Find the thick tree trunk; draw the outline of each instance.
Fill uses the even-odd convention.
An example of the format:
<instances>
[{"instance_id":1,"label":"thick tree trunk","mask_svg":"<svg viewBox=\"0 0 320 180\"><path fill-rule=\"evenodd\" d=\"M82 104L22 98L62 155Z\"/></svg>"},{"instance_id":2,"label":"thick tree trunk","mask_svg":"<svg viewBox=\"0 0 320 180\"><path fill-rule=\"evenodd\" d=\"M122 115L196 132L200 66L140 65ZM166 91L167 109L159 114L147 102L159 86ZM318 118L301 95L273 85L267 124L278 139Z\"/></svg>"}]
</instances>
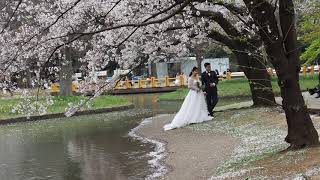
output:
<instances>
[{"instance_id":1,"label":"thick tree trunk","mask_svg":"<svg viewBox=\"0 0 320 180\"><path fill-rule=\"evenodd\" d=\"M252 44L255 44L256 47L261 47L262 43L258 36L246 41L239 40L242 35L224 16L220 13L208 13L210 17L212 17L224 30L232 39L214 30L210 31L209 35L207 36L211 38L223 43L231 49L236 56L239 65L244 72L249 81L252 98L255 106L266 106L275 105L275 100L270 80L270 76L267 72L265 64L263 58L254 55L257 49L252 49ZM252 52L252 56L248 56L248 52ZM203 12L204 14L207 12Z\"/></svg>"},{"instance_id":2,"label":"thick tree trunk","mask_svg":"<svg viewBox=\"0 0 320 180\"><path fill-rule=\"evenodd\" d=\"M59 95L62 96L69 96L73 95L72 92L72 76L73 72L72 61L71 49L68 47L66 47L65 50L65 56L61 63L60 78L60 90Z\"/></svg>"},{"instance_id":3,"label":"thick tree trunk","mask_svg":"<svg viewBox=\"0 0 320 180\"><path fill-rule=\"evenodd\" d=\"M274 106L275 104L275 99L274 94L272 90L271 78L266 69L266 67L264 59L260 57L252 56L247 55L249 54L238 52L233 52L235 53L238 60L239 65L245 74L248 80L250 86L252 101L253 99L254 106Z\"/></svg>"},{"instance_id":4,"label":"thick tree trunk","mask_svg":"<svg viewBox=\"0 0 320 180\"><path fill-rule=\"evenodd\" d=\"M196 58L197 66L199 70L198 69L199 73L200 75L202 72L201 68L202 70L202 63L203 59L199 53L196 53Z\"/></svg>"},{"instance_id":5,"label":"thick tree trunk","mask_svg":"<svg viewBox=\"0 0 320 180\"><path fill-rule=\"evenodd\" d=\"M26 81L25 88L31 88L32 86L31 87L31 82L32 76L31 75L30 68L31 67L27 68L26 73Z\"/></svg>"},{"instance_id":6,"label":"thick tree trunk","mask_svg":"<svg viewBox=\"0 0 320 180\"><path fill-rule=\"evenodd\" d=\"M284 77L279 79L285 79L284 83L280 82L281 88L281 92L283 99L283 106L286 113L288 128L288 134L286 138L286 141L291 144L295 147L300 147L317 144L319 143L319 139L317 131L314 127L309 114L302 95L299 83L299 76L300 66L299 51L297 47L297 36L295 26L295 15L293 1L291 0L285 1L279 1L279 10L280 22L282 33L284 37L284 45L287 61L286 60L289 74L285 75L281 74L281 76L288 76L288 78Z\"/></svg>"},{"instance_id":7,"label":"thick tree trunk","mask_svg":"<svg viewBox=\"0 0 320 180\"><path fill-rule=\"evenodd\" d=\"M285 82L278 82L281 87L281 95L283 99L282 103L286 116L288 128L288 134L285 139L285 141L291 144L293 148L301 148L301 147L314 145L319 143L319 138L316 130L314 127L309 114L303 98L301 94L300 88L295 74L291 73L289 77L283 77L283 75L280 76L279 79L286 79Z\"/></svg>"},{"instance_id":8,"label":"thick tree trunk","mask_svg":"<svg viewBox=\"0 0 320 180\"><path fill-rule=\"evenodd\" d=\"M255 70L253 69L246 75L248 79L250 87L251 93L252 98L254 106L274 106L275 104L275 98L272 89L271 81L269 75L266 70Z\"/></svg>"},{"instance_id":9,"label":"thick tree trunk","mask_svg":"<svg viewBox=\"0 0 320 180\"><path fill-rule=\"evenodd\" d=\"M244 0L252 16L260 26L259 31L266 47L266 50L277 73L279 81L278 83L281 89L281 96L283 99L282 105L286 115L288 130L288 134L285 139L291 146L291 148L301 148L307 146L319 145L319 136L312 122L300 90L299 81L299 72L300 68L299 63L299 55L297 45L297 38L295 29L294 12L294 8L292 0L280 1L279 7L280 11L280 22L281 30L279 30L278 23L274 14L274 8L267 0Z\"/></svg>"}]
</instances>

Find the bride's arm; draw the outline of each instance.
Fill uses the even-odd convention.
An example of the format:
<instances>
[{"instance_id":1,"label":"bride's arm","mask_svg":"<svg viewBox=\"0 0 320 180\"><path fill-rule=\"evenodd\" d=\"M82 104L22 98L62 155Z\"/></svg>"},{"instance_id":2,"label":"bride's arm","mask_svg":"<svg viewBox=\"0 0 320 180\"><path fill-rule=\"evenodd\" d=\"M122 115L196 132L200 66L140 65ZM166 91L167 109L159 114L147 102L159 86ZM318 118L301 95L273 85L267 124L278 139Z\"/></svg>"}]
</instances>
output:
<instances>
[{"instance_id":1,"label":"bride's arm","mask_svg":"<svg viewBox=\"0 0 320 180\"><path fill-rule=\"evenodd\" d=\"M194 84L194 80L190 78L188 80L188 88L192 90L199 91L200 89L196 86Z\"/></svg>"}]
</instances>

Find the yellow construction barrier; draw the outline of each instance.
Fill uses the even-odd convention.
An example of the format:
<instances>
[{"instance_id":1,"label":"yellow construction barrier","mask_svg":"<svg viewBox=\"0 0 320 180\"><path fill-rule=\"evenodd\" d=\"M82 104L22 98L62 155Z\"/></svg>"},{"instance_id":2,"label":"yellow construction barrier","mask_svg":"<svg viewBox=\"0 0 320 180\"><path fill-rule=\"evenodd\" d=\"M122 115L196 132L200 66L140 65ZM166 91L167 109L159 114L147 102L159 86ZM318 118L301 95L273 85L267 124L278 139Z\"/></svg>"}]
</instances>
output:
<instances>
[{"instance_id":1,"label":"yellow construction barrier","mask_svg":"<svg viewBox=\"0 0 320 180\"><path fill-rule=\"evenodd\" d=\"M121 86L121 81L120 80L116 82L116 84L115 88L120 88Z\"/></svg>"},{"instance_id":2,"label":"yellow construction barrier","mask_svg":"<svg viewBox=\"0 0 320 180\"><path fill-rule=\"evenodd\" d=\"M138 88L142 88L142 80L140 78L138 81Z\"/></svg>"},{"instance_id":3,"label":"yellow construction barrier","mask_svg":"<svg viewBox=\"0 0 320 180\"><path fill-rule=\"evenodd\" d=\"M184 81L184 77L185 76L181 75L179 77L180 82L180 86L184 86L185 85Z\"/></svg>"},{"instance_id":4,"label":"yellow construction barrier","mask_svg":"<svg viewBox=\"0 0 320 180\"><path fill-rule=\"evenodd\" d=\"M72 83L72 88L71 86L72 92L77 92L78 87L77 86L75 83Z\"/></svg>"},{"instance_id":5,"label":"yellow construction barrier","mask_svg":"<svg viewBox=\"0 0 320 180\"><path fill-rule=\"evenodd\" d=\"M307 67L305 66L303 66L303 75L305 76L307 73Z\"/></svg>"},{"instance_id":6,"label":"yellow construction barrier","mask_svg":"<svg viewBox=\"0 0 320 180\"><path fill-rule=\"evenodd\" d=\"M151 77L151 87L153 88L157 87L157 86L156 82L155 77Z\"/></svg>"},{"instance_id":7,"label":"yellow construction barrier","mask_svg":"<svg viewBox=\"0 0 320 180\"><path fill-rule=\"evenodd\" d=\"M310 70L310 74L313 76L315 71L314 68L314 66L312 65Z\"/></svg>"},{"instance_id":8,"label":"yellow construction barrier","mask_svg":"<svg viewBox=\"0 0 320 180\"><path fill-rule=\"evenodd\" d=\"M52 83L51 86L51 92L52 94L56 94L60 92L60 87L58 83ZM78 88L78 86L74 83L72 83L71 88L72 92L77 92Z\"/></svg>"},{"instance_id":9,"label":"yellow construction barrier","mask_svg":"<svg viewBox=\"0 0 320 180\"><path fill-rule=\"evenodd\" d=\"M120 80L116 83L115 88L116 89L120 89L141 88L154 88L161 87L182 86L186 86L186 83L185 76L181 75L180 76L173 78L168 77L170 76L164 76L166 77L159 79L155 79L157 78L153 77L146 79L141 79L133 81L131 81L128 79L124 80ZM233 76L234 77L245 77L245 74L242 72L234 72L236 73L227 72L225 76L222 76L228 80L231 80ZM51 93L55 94L59 93L59 84L57 83L52 83L51 86ZM308 72L308 67L306 66L302 66L302 73L305 77L306 76ZM77 84L72 83L72 87L71 87L73 92L77 92L78 88ZM315 72L315 68L314 66L310 66L310 75L314 76ZM267 70L269 75L271 76L275 75L272 68L268 68Z\"/></svg>"},{"instance_id":10,"label":"yellow construction barrier","mask_svg":"<svg viewBox=\"0 0 320 180\"><path fill-rule=\"evenodd\" d=\"M125 81L126 88L131 88L131 80L130 82L127 78Z\"/></svg>"},{"instance_id":11,"label":"yellow construction barrier","mask_svg":"<svg viewBox=\"0 0 320 180\"><path fill-rule=\"evenodd\" d=\"M166 76L165 79L165 86L168 87L170 86L170 81L168 76Z\"/></svg>"},{"instance_id":12,"label":"yellow construction barrier","mask_svg":"<svg viewBox=\"0 0 320 180\"><path fill-rule=\"evenodd\" d=\"M59 91L59 85L56 83L52 83L51 86L51 93L58 93Z\"/></svg>"},{"instance_id":13,"label":"yellow construction barrier","mask_svg":"<svg viewBox=\"0 0 320 180\"><path fill-rule=\"evenodd\" d=\"M227 80L231 80L231 72L227 72L226 75Z\"/></svg>"},{"instance_id":14,"label":"yellow construction barrier","mask_svg":"<svg viewBox=\"0 0 320 180\"><path fill-rule=\"evenodd\" d=\"M181 86L186 86L186 84L185 77L182 75L175 78L171 78L168 76L161 78L158 79L154 77L152 77L149 79L141 79L134 81L127 80L127 79L123 81L119 81L116 86L115 89L120 89L139 88L145 88L149 87L153 88L162 87ZM172 82L176 82L177 79L179 83L180 84L174 84L173 86ZM135 85L137 82L137 86Z\"/></svg>"}]
</instances>

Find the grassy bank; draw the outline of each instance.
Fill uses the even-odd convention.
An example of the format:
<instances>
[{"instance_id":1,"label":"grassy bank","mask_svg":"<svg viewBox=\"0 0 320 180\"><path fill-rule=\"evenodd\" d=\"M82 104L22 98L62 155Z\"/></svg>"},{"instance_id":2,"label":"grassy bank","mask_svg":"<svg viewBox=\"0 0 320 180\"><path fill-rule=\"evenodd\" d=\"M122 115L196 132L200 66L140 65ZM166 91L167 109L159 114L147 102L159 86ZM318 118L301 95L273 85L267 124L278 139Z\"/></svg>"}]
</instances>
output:
<instances>
[{"instance_id":1,"label":"grassy bank","mask_svg":"<svg viewBox=\"0 0 320 180\"><path fill-rule=\"evenodd\" d=\"M220 98L233 97L247 97L251 96L250 88L247 79L243 78L239 79L237 79L220 81L218 87L218 93ZM189 91L187 88L183 88L174 92L162 94L159 97L160 100L183 100L188 92ZM300 82L301 90L304 91L308 89L306 88L311 88L315 87L318 83L318 77L316 76L308 76L304 77L300 77ZM277 79L275 78L273 79L272 80L272 84L273 90L276 95L280 95L280 89L278 85L277 84Z\"/></svg>"},{"instance_id":2,"label":"grassy bank","mask_svg":"<svg viewBox=\"0 0 320 180\"><path fill-rule=\"evenodd\" d=\"M128 99L124 97L118 96L110 96L106 95L108 96L100 96L93 100L89 105L84 107L85 110L89 109L93 109L110 107L124 105L128 105L129 103ZM52 98L53 102L53 104L48 107L47 112L48 113L55 113L64 112L67 107L68 107L70 103L76 104L83 100L87 99L88 97L81 96L77 96L61 97L56 96ZM7 99L1 99L0 102L0 119L10 118L15 117L23 116L23 114L20 114L12 111L14 107L21 103L22 99L18 98L10 99L5 98ZM38 101L43 102L46 100L42 98Z\"/></svg>"}]
</instances>

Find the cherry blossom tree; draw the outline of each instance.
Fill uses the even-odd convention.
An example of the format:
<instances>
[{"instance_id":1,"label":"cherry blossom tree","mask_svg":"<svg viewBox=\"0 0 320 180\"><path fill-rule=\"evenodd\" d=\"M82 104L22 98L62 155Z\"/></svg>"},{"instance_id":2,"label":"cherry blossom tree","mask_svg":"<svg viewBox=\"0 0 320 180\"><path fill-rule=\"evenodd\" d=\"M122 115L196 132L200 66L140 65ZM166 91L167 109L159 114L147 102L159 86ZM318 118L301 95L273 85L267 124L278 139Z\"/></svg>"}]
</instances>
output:
<instances>
[{"instance_id":1,"label":"cherry blossom tree","mask_svg":"<svg viewBox=\"0 0 320 180\"><path fill-rule=\"evenodd\" d=\"M9 77L12 73L25 70L30 61L34 61L38 67L36 72L39 84L41 72L44 68L46 63L56 56L61 57L68 60L70 55L70 49L83 50L90 46L87 51L86 55L81 58L81 61L85 62L88 71L97 70L111 60L116 61L124 67L131 68L142 61L154 61L164 58L163 52L174 53L178 56L184 55L187 49L183 43L174 43L166 34L170 28L175 29L168 24L173 22L172 18L183 10L191 1L178 1L152 2L144 1L138 2L121 0L112 2L102 1L83 1L79 0L71 1L47 1L43 2L34 0L35 1L8 1L2 4L4 10L1 14L1 25L2 29L1 34L1 76ZM67 71L71 70L68 62L65 62ZM167 24L162 23L171 19L171 22ZM90 86L90 76L86 80ZM107 84L102 86L110 87ZM62 78L67 75L62 74ZM86 38L87 42L82 40ZM69 76L64 79L70 79Z\"/></svg>"},{"instance_id":2,"label":"cherry blossom tree","mask_svg":"<svg viewBox=\"0 0 320 180\"><path fill-rule=\"evenodd\" d=\"M29 47L28 54L38 60L37 64L42 64L52 58L55 53L60 53L62 57L68 48L81 49L89 44L93 46L81 60L88 63L89 69L97 69L108 61L105 57L118 60L119 64L129 65L128 59L136 59L141 54L148 54L148 62L166 58L166 54L186 55L188 51L187 45L192 48L204 41L209 41L208 37L221 42L230 47L237 56L240 65L249 79L253 97L255 104L259 104L259 100L264 104L274 102L271 86L261 55L255 52L258 47L243 49L245 43L241 42L242 27L246 23L243 18L239 18L239 14L244 14L243 4L240 8L228 3L217 3L205 1L181 1L155 2L116 1L112 3L80 0L76 1L55 1L43 2L31 1L25 2L21 1L12 4L12 9L23 9L11 14L23 19L19 29L30 30L21 35L22 31L13 36L20 36L25 38L22 48ZM225 17L230 10L241 22L236 24L239 28L234 27ZM254 70L262 75L254 79L251 74ZM85 36L91 36L91 42L80 41ZM151 8L154 12L149 13L149 18L143 19ZM65 61L63 66L70 70L69 63ZM34 11L29 12L27 7L35 6ZM220 29L229 35L225 36L216 29ZM18 58L26 59L22 52ZM204 16L211 16L204 21ZM250 42L245 40L248 48ZM154 20L154 19L163 16L160 20ZM219 13L220 9L226 14ZM24 18L27 13L29 18ZM196 17L201 15L202 19ZM250 35L247 30L245 34ZM22 40L17 38L17 42ZM35 49L40 51L31 51Z\"/></svg>"},{"instance_id":3,"label":"cherry blossom tree","mask_svg":"<svg viewBox=\"0 0 320 180\"><path fill-rule=\"evenodd\" d=\"M205 0L143 0L139 1L131 0L102 1L92 0L49 0L45 1L31 0L15 0L0 3L2 9L0 21L0 70L1 76L10 76L10 74L24 70L30 62L35 62L38 67L36 74L41 78L41 72L47 62L57 55L68 60L70 49L87 52L79 59L87 66L85 69L90 72L101 69L110 61L116 61L122 68L133 69L143 63L167 60L174 57L186 56L198 45L209 42L218 42L227 46L236 56L240 67L242 68L249 80L252 94L256 104L263 104L274 103L274 98L269 77L266 70L266 59L271 62L276 70L288 124L288 134L286 141L294 147L318 144L318 136L312 124L302 97L298 83L299 59L297 50L294 14L294 8L292 0L275 1L263 0L227 0L221 1ZM120 77L114 77L110 83L104 84L97 88L93 98L103 91L112 89ZM82 102L78 105L71 106L66 114L70 116L86 102ZM85 81L85 85L90 85L92 77L88 76Z\"/></svg>"},{"instance_id":4,"label":"cherry blossom tree","mask_svg":"<svg viewBox=\"0 0 320 180\"><path fill-rule=\"evenodd\" d=\"M249 11L259 28L260 35L263 41L271 62L275 68L278 78L278 83L281 89L282 105L286 115L288 130L288 134L285 140L291 145L290 147L294 149L309 146L319 145L319 137L317 132L313 125L300 89L299 80L300 65L299 54L299 49L297 45L297 39L295 15L295 10L293 0L274 1L273 3L266 0L244 0L245 3Z\"/></svg>"},{"instance_id":5,"label":"cherry blossom tree","mask_svg":"<svg viewBox=\"0 0 320 180\"><path fill-rule=\"evenodd\" d=\"M264 53L263 43L257 32L257 29L244 4L240 2L234 3L218 1L211 0L213 1L208 1L206 6L194 6L193 9L195 17L205 18L205 22L217 24L209 26L203 30L207 32L207 36L214 40L224 44L234 53L238 61L238 65L243 71L248 79L250 86L254 105L275 105L274 95L272 89L270 76L267 71L267 58Z\"/></svg>"}]
</instances>

